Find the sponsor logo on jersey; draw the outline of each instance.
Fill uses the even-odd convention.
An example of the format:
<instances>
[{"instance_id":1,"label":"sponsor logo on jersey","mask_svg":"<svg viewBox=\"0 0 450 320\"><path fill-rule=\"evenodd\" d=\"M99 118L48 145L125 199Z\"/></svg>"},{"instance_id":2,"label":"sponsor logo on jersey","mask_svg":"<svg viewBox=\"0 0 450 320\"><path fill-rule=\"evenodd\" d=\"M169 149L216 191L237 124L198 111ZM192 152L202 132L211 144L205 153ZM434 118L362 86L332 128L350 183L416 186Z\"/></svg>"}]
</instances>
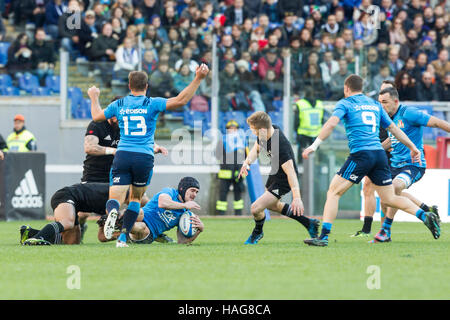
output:
<instances>
[{"instance_id":1,"label":"sponsor logo on jersey","mask_svg":"<svg viewBox=\"0 0 450 320\"><path fill-rule=\"evenodd\" d=\"M108 141L112 140L111 136L109 135L108 135L103 139L106 140L110 140Z\"/></svg>"},{"instance_id":2,"label":"sponsor logo on jersey","mask_svg":"<svg viewBox=\"0 0 450 320\"><path fill-rule=\"evenodd\" d=\"M25 173L24 178L20 182L18 186L15 191L15 196L12 197L11 202L13 208L43 208L43 198L41 194L39 194L35 180L31 169Z\"/></svg>"},{"instance_id":3,"label":"sponsor logo on jersey","mask_svg":"<svg viewBox=\"0 0 450 320\"><path fill-rule=\"evenodd\" d=\"M119 113L122 115L127 114L147 114L148 112L148 110L146 109L120 109Z\"/></svg>"},{"instance_id":4,"label":"sponsor logo on jersey","mask_svg":"<svg viewBox=\"0 0 450 320\"><path fill-rule=\"evenodd\" d=\"M166 210L163 212L158 212L158 214L161 220L163 221L167 228L170 228L170 222L176 220L177 218L170 210Z\"/></svg>"}]
</instances>

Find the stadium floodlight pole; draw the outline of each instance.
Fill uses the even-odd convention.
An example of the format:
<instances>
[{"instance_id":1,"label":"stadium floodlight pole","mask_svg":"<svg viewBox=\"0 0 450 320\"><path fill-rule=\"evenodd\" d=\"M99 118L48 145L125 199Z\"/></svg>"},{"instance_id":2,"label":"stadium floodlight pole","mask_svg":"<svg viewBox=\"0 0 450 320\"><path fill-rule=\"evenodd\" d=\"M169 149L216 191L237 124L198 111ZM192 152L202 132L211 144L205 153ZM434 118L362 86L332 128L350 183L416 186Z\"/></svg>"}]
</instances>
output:
<instances>
[{"instance_id":1,"label":"stadium floodlight pole","mask_svg":"<svg viewBox=\"0 0 450 320\"><path fill-rule=\"evenodd\" d=\"M283 87L284 85L283 92L283 129L285 135L290 142L292 142L291 125L290 126L291 114L291 94L290 90L291 82L291 53L284 57L284 76Z\"/></svg>"},{"instance_id":2,"label":"stadium floodlight pole","mask_svg":"<svg viewBox=\"0 0 450 320\"><path fill-rule=\"evenodd\" d=\"M67 115L68 101L67 96L68 98L68 72L69 54L66 50L60 49L60 120L63 121L67 120Z\"/></svg>"},{"instance_id":3,"label":"stadium floodlight pole","mask_svg":"<svg viewBox=\"0 0 450 320\"><path fill-rule=\"evenodd\" d=\"M218 89L219 87L218 68L217 41L217 35L215 34L213 35L212 50L212 82L211 89L212 87L211 104L211 128L213 136L214 142L217 137L215 135L218 129Z\"/></svg>"}]
</instances>

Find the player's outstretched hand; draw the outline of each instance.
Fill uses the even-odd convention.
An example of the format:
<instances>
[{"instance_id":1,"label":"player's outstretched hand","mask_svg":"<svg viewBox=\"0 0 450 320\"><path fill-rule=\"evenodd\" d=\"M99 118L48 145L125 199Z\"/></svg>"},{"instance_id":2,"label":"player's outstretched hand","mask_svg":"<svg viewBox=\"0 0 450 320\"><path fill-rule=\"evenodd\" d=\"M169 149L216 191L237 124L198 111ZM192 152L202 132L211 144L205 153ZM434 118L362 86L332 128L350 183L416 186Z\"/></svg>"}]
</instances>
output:
<instances>
[{"instance_id":1,"label":"player's outstretched hand","mask_svg":"<svg viewBox=\"0 0 450 320\"><path fill-rule=\"evenodd\" d=\"M245 163L244 163L241 168L240 172L238 176L238 180L239 179L242 177L246 177L248 174L249 169L250 171L250 167Z\"/></svg>"},{"instance_id":2,"label":"player's outstretched hand","mask_svg":"<svg viewBox=\"0 0 450 320\"><path fill-rule=\"evenodd\" d=\"M201 80L205 78L208 74L209 73L209 69L207 65L205 64L201 64L201 65L197 67L196 72L196 77L200 78Z\"/></svg>"},{"instance_id":3,"label":"player's outstretched hand","mask_svg":"<svg viewBox=\"0 0 450 320\"><path fill-rule=\"evenodd\" d=\"M4 160L4 154L0 149L0 160Z\"/></svg>"},{"instance_id":4,"label":"player's outstretched hand","mask_svg":"<svg viewBox=\"0 0 450 320\"><path fill-rule=\"evenodd\" d=\"M293 213L295 216L299 216L303 215L304 211L304 206L302 200L299 198L294 198L291 204L291 209Z\"/></svg>"},{"instance_id":5,"label":"player's outstretched hand","mask_svg":"<svg viewBox=\"0 0 450 320\"><path fill-rule=\"evenodd\" d=\"M416 163L422 164L421 161L421 154L420 149L419 151L416 147L415 149L411 150L411 158L413 163L418 162Z\"/></svg>"},{"instance_id":6,"label":"player's outstretched hand","mask_svg":"<svg viewBox=\"0 0 450 320\"><path fill-rule=\"evenodd\" d=\"M168 150L164 147L158 145L154 147L154 153L156 154L161 153L162 155L167 156L168 154Z\"/></svg>"},{"instance_id":7,"label":"player's outstretched hand","mask_svg":"<svg viewBox=\"0 0 450 320\"><path fill-rule=\"evenodd\" d=\"M199 218L198 216L191 216L190 219L193 227L198 228L199 232L203 232L204 228L204 224L203 223Z\"/></svg>"},{"instance_id":8,"label":"player's outstretched hand","mask_svg":"<svg viewBox=\"0 0 450 320\"><path fill-rule=\"evenodd\" d=\"M194 201L187 201L186 203L185 201L185 205L184 203L186 209L190 210L195 209L199 210L202 208Z\"/></svg>"},{"instance_id":9,"label":"player's outstretched hand","mask_svg":"<svg viewBox=\"0 0 450 320\"><path fill-rule=\"evenodd\" d=\"M87 92L88 96L93 100L98 98L100 94L100 89L99 89L95 86L93 86L89 88Z\"/></svg>"},{"instance_id":10,"label":"player's outstretched hand","mask_svg":"<svg viewBox=\"0 0 450 320\"><path fill-rule=\"evenodd\" d=\"M315 151L313 149L308 147L309 148L307 148L303 151L302 156L304 159L308 159L309 155Z\"/></svg>"}]
</instances>

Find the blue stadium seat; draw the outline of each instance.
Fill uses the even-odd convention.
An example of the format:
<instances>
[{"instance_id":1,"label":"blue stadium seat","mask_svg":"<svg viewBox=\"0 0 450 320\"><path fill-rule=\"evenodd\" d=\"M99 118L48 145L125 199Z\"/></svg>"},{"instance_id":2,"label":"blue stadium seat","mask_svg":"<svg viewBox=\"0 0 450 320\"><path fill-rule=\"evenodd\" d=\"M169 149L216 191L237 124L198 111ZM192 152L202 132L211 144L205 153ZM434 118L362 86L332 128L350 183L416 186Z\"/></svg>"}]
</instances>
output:
<instances>
[{"instance_id":1,"label":"blue stadium seat","mask_svg":"<svg viewBox=\"0 0 450 320\"><path fill-rule=\"evenodd\" d=\"M50 90L48 88L44 87L37 87L39 88L34 88L31 90L31 94L34 96L46 96L50 95Z\"/></svg>"},{"instance_id":2,"label":"blue stadium seat","mask_svg":"<svg viewBox=\"0 0 450 320\"><path fill-rule=\"evenodd\" d=\"M283 130L283 114L282 112L274 111L268 113L272 120L272 123L280 127L281 130Z\"/></svg>"},{"instance_id":3,"label":"blue stadium seat","mask_svg":"<svg viewBox=\"0 0 450 320\"><path fill-rule=\"evenodd\" d=\"M39 81L37 77L31 74L27 73L28 74L25 74L19 78L19 88L26 91L26 92L31 93L32 90L36 88L39 88Z\"/></svg>"},{"instance_id":4,"label":"blue stadium seat","mask_svg":"<svg viewBox=\"0 0 450 320\"><path fill-rule=\"evenodd\" d=\"M77 104L72 104L71 107L72 118L77 119L90 119L91 117L90 104L90 99L83 99Z\"/></svg>"},{"instance_id":5,"label":"blue stadium seat","mask_svg":"<svg viewBox=\"0 0 450 320\"><path fill-rule=\"evenodd\" d=\"M283 105L283 100L273 100L272 105L275 109L277 111L282 111Z\"/></svg>"},{"instance_id":6,"label":"blue stadium seat","mask_svg":"<svg viewBox=\"0 0 450 320\"><path fill-rule=\"evenodd\" d=\"M68 99L71 100L72 105L77 105L81 104L82 98L83 100L83 95L81 89L76 87L69 87L68 90Z\"/></svg>"},{"instance_id":7,"label":"blue stadium seat","mask_svg":"<svg viewBox=\"0 0 450 320\"><path fill-rule=\"evenodd\" d=\"M204 124L202 124L206 121L206 117L204 112L195 111L189 110L185 110L183 114L184 125L188 126L192 128L198 124L195 122L201 122L202 129Z\"/></svg>"},{"instance_id":8,"label":"blue stadium seat","mask_svg":"<svg viewBox=\"0 0 450 320\"><path fill-rule=\"evenodd\" d=\"M60 93L60 76L47 76L45 80L45 87L49 89L51 93Z\"/></svg>"},{"instance_id":9,"label":"blue stadium seat","mask_svg":"<svg viewBox=\"0 0 450 320\"><path fill-rule=\"evenodd\" d=\"M10 75L6 74L0 74L0 88L11 87L12 85L12 79Z\"/></svg>"},{"instance_id":10,"label":"blue stadium seat","mask_svg":"<svg viewBox=\"0 0 450 320\"><path fill-rule=\"evenodd\" d=\"M6 96L19 96L20 94L20 92L18 88L11 86L10 87L6 87L0 88L1 95Z\"/></svg>"},{"instance_id":11,"label":"blue stadium seat","mask_svg":"<svg viewBox=\"0 0 450 320\"><path fill-rule=\"evenodd\" d=\"M8 42L0 42L0 65L5 65L7 64L8 56L8 50L10 46L10 43Z\"/></svg>"}]
</instances>

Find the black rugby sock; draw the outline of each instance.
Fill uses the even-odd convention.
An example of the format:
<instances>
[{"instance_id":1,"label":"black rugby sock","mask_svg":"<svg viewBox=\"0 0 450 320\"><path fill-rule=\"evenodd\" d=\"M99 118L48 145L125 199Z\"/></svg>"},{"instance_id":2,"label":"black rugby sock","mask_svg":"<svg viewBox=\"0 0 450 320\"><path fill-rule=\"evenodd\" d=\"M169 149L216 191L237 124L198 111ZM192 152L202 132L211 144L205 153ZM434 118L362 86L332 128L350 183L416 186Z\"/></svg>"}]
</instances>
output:
<instances>
[{"instance_id":1,"label":"black rugby sock","mask_svg":"<svg viewBox=\"0 0 450 320\"><path fill-rule=\"evenodd\" d=\"M428 206L424 203L423 202L420 206L420 208L426 212L429 212L430 210L429 206Z\"/></svg>"},{"instance_id":2,"label":"black rugby sock","mask_svg":"<svg viewBox=\"0 0 450 320\"><path fill-rule=\"evenodd\" d=\"M371 231L371 227L373 219L373 217L365 216L364 218L364 222L362 230L362 232L366 233L370 233Z\"/></svg>"},{"instance_id":3,"label":"black rugby sock","mask_svg":"<svg viewBox=\"0 0 450 320\"><path fill-rule=\"evenodd\" d=\"M253 232L254 233L255 233L259 234L263 232L263 227L265 220L266 217L264 215L264 218L260 220L256 220L255 218L255 226Z\"/></svg>"},{"instance_id":4,"label":"black rugby sock","mask_svg":"<svg viewBox=\"0 0 450 320\"><path fill-rule=\"evenodd\" d=\"M310 219L302 215L300 216L295 216L290 208L291 207L287 204L285 204L281 212L281 214L293 219L297 221L303 225L304 227L308 229L310 225Z\"/></svg>"},{"instance_id":5,"label":"black rugby sock","mask_svg":"<svg viewBox=\"0 0 450 320\"><path fill-rule=\"evenodd\" d=\"M64 231L64 228L62 224L58 222L53 222L48 224L36 234L33 238L40 238L47 241L51 243L55 243L56 235Z\"/></svg>"}]
</instances>

